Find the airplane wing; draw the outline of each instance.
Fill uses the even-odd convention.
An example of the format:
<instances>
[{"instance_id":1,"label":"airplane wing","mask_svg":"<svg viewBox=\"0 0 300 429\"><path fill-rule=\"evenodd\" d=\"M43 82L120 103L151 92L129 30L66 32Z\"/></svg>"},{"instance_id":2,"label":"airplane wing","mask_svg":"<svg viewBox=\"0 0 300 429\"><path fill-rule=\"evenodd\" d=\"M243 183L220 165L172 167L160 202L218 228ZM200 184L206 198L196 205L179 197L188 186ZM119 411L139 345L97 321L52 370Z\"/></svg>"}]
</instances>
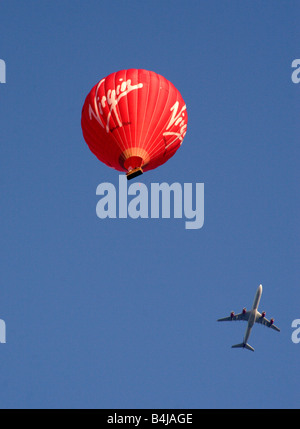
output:
<instances>
[{"instance_id":1,"label":"airplane wing","mask_svg":"<svg viewBox=\"0 0 300 429\"><path fill-rule=\"evenodd\" d=\"M223 318L216 320L219 321L234 321L238 320L239 321L243 320L244 321L248 321L249 317L249 311L247 311L235 315L232 311L231 315L228 317Z\"/></svg>"},{"instance_id":2,"label":"airplane wing","mask_svg":"<svg viewBox=\"0 0 300 429\"><path fill-rule=\"evenodd\" d=\"M255 322L258 323L259 323L265 326L270 327L278 332L280 332L280 329L276 326L274 324L272 320L272 322L265 318L261 313L257 312L257 316Z\"/></svg>"}]
</instances>

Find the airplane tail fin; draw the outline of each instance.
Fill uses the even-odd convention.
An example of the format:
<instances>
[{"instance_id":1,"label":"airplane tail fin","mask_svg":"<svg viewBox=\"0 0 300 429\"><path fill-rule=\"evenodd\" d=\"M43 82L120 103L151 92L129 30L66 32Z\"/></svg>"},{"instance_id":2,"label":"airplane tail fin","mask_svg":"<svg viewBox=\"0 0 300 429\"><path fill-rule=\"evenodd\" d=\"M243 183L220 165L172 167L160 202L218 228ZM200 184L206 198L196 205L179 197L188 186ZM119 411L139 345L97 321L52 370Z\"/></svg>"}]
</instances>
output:
<instances>
[{"instance_id":1,"label":"airplane tail fin","mask_svg":"<svg viewBox=\"0 0 300 429\"><path fill-rule=\"evenodd\" d=\"M254 351L254 348L247 343L242 343L234 345L233 344L232 348L245 348L249 350Z\"/></svg>"}]
</instances>

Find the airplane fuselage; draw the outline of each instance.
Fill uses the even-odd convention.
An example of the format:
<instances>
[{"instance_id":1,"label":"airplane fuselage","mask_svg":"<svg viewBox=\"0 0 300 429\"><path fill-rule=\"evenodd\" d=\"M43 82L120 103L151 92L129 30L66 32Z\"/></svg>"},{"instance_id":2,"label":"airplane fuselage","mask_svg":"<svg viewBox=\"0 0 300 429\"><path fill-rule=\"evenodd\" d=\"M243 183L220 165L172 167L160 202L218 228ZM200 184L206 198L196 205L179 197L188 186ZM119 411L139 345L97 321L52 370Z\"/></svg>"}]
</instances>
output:
<instances>
[{"instance_id":1,"label":"airplane fuselage","mask_svg":"<svg viewBox=\"0 0 300 429\"><path fill-rule=\"evenodd\" d=\"M244 338L244 343L246 344L251 332L251 330L255 322L257 314L257 311L260 300L262 293L262 285L260 285L257 290L254 300L252 308L249 313L248 326L247 324L246 332Z\"/></svg>"}]
</instances>

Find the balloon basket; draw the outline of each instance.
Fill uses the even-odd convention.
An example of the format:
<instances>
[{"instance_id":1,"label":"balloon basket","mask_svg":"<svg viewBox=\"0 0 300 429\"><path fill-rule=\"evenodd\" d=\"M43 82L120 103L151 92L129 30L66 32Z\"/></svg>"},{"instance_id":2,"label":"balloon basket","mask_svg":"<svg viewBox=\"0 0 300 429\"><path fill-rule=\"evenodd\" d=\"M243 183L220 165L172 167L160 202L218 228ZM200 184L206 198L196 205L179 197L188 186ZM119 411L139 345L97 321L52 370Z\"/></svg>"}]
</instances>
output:
<instances>
[{"instance_id":1,"label":"balloon basket","mask_svg":"<svg viewBox=\"0 0 300 429\"><path fill-rule=\"evenodd\" d=\"M141 167L139 167L134 169L133 169L127 173L126 172L127 180L130 180L138 176L143 174L143 171Z\"/></svg>"}]
</instances>

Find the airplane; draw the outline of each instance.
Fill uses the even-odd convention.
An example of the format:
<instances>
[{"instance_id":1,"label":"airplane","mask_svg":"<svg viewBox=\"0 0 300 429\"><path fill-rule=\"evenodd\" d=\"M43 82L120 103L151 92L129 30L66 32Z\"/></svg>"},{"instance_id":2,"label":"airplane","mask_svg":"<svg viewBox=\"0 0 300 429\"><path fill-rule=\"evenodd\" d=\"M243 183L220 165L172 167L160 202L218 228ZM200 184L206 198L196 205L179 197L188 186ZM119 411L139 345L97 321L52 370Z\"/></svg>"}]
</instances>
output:
<instances>
[{"instance_id":1,"label":"airplane","mask_svg":"<svg viewBox=\"0 0 300 429\"><path fill-rule=\"evenodd\" d=\"M256 292L253 304L252 309L248 311L244 307L241 313L234 315L236 314L232 311L229 317L221 318L216 321L228 321L243 320L248 322L244 338L242 343L238 344L232 346L232 348L245 348L254 352L254 348L247 343L249 337L254 323L259 323L280 332L280 329L274 325L274 320L272 317L270 321L265 317L266 313L264 310L261 314L257 310L260 300L262 293L262 285L260 284Z\"/></svg>"}]
</instances>

